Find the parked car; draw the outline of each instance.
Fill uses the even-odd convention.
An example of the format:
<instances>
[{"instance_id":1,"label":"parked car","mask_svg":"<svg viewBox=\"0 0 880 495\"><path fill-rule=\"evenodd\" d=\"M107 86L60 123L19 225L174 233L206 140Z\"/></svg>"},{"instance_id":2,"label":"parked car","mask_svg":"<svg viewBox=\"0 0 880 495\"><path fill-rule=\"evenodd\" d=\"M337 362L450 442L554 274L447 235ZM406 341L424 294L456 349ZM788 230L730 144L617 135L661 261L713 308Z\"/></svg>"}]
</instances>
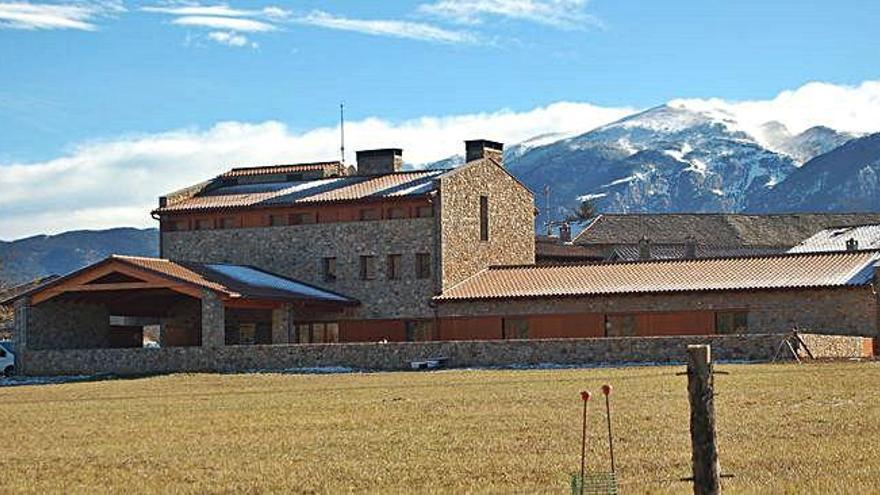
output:
<instances>
[{"instance_id":1,"label":"parked car","mask_svg":"<svg viewBox=\"0 0 880 495\"><path fill-rule=\"evenodd\" d=\"M14 365L15 361L14 356L14 348L12 342L0 342L0 370L2 370L4 376L11 376L14 372Z\"/></svg>"}]
</instances>

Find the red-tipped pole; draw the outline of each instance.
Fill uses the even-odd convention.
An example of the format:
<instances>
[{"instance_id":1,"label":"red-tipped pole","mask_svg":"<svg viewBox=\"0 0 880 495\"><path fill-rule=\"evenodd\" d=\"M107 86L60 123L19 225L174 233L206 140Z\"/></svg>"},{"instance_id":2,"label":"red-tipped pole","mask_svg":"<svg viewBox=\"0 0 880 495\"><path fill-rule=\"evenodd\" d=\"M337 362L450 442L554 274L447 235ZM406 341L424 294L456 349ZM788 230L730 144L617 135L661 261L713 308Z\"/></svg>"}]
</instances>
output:
<instances>
[{"instance_id":1,"label":"red-tipped pole","mask_svg":"<svg viewBox=\"0 0 880 495\"><path fill-rule=\"evenodd\" d=\"M608 435L610 458L611 468L611 472L615 474L615 466L613 442L610 400L610 396L613 389L609 383L602 386L602 392L605 397L606 407L606 412Z\"/></svg>"},{"instance_id":2,"label":"red-tipped pole","mask_svg":"<svg viewBox=\"0 0 880 495\"><path fill-rule=\"evenodd\" d=\"M587 434L587 406L591 396L590 391L582 391L581 396L583 404L582 438L581 462L580 479L580 491L581 495L584 493L585 463L586 436Z\"/></svg>"}]
</instances>

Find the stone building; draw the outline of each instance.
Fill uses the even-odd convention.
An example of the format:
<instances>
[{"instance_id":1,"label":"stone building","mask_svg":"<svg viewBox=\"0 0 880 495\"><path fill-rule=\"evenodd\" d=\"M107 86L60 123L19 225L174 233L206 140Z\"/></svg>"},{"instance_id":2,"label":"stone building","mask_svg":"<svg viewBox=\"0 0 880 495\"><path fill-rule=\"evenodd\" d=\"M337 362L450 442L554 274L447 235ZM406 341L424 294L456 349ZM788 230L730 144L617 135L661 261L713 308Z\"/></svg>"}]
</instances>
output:
<instances>
[{"instance_id":1,"label":"stone building","mask_svg":"<svg viewBox=\"0 0 880 495\"><path fill-rule=\"evenodd\" d=\"M153 215L160 223L160 258L113 257L22 293L15 299L15 331L20 369L27 373L29 356L64 361L56 351L74 351L86 370L102 369L95 363L136 359L106 352L143 346L145 326L158 327L158 346L170 350L136 357L150 369L196 369L226 348L260 345L321 344L344 342L385 342L780 333L796 327L816 332L876 336L878 327L877 250L715 257L704 259L535 265L534 195L504 168L501 143L479 140L466 142L466 163L454 170L404 171L402 149L359 151L357 169L335 162L237 168L204 182L161 197ZM264 350L255 349L253 359L235 350L237 362L260 368ZM31 369L51 370L54 364L43 363ZM187 348L197 348L218 353L188 353ZM571 253L552 253L568 263Z\"/></svg>"}]
</instances>

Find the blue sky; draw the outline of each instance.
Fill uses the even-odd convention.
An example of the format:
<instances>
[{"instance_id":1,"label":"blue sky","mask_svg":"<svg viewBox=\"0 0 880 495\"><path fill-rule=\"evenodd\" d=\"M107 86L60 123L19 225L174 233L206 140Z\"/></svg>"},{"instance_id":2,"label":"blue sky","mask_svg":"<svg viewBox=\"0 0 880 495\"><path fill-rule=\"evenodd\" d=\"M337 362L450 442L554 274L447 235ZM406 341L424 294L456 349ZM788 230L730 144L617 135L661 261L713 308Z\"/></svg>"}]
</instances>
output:
<instances>
[{"instance_id":1,"label":"blue sky","mask_svg":"<svg viewBox=\"0 0 880 495\"><path fill-rule=\"evenodd\" d=\"M814 80L854 91L864 91L864 83L880 79L879 1L707 0L435 0L366 2L267 1L187 2L108 0L32 1L0 0L0 171L9 172L6 186L22 187L76 162L81 174L107 179L100 170L135 166L116 156L106 167L97 159L124 145L134 148L187 136L187 147L248 136L247 146L278 144L270 136L297 137L296 150L213 152L216 170L237 161L284 159L290 161L323 157L337 147L334 135L339 101L345 100L354 145L398 145L397 139L417 145L454 124L459 133L436 141L456 144L464 131L510 141L548 130L582 131L634 111L678 98L720 98L727 102L779 101L781 91L797 91ZM0 239L60 229L65 225L96 227L118 224L148 225L140 192L131 205L87 204L89 188L57 207L81 212L73 221L43 221L38 205L12 207L0 200L0 214L8 228L0 224ZM442 158L450 147L428 145L410 156L419 161ZM201 165L178 177L176 185L215 169ZM141 196L152 198L170 184L159 181ZM173 154L145 157L144 164L177 155ZM123 187L125 199L135 194L133 185Z\"/></svg>"}]
</instances>

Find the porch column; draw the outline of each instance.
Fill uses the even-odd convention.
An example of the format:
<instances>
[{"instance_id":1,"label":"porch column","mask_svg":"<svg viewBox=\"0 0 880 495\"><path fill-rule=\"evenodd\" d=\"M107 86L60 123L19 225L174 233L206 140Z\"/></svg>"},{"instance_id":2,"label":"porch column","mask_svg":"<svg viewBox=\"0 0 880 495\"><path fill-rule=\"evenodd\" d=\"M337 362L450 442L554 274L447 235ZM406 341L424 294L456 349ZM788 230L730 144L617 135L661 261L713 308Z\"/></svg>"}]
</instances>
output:
<instances>
[{"instance_id":1,"label":"porch column","mask_svg":"<svg viewBox=\"0 0 880 495\"><path fill-rule=\"evenodd\" d=\"M291 304L285 303L279 308L272 310L272 344L283 344L290 343L291 329L293 322L293 308Z\"/></svg>"},{"instance_id":2,"label":"porch column","mask_svg":"<svg viewBox=\"0 0 880 495\"><path fill-rule=\"evenodd\" d=\"M215 292L205 289L202 294L201 307L202 311L201 326L202 347L221 347L225 345L225 309L223 303L219 298Z\"/></svg>"},{"instance_id":3,"label":"porch column","mask_svg":"<svg viewBox=\"0 0 880 495\"><path fill-rule=\"evenodd\" d=\"M30 317L31 304L30 297L22 297L15 302L14 307L14 314L13 341L15 346L14 359L15 373L21 375L24 371L23 357L27 349L27 336Z\"/></svg>"}]
</instances>

